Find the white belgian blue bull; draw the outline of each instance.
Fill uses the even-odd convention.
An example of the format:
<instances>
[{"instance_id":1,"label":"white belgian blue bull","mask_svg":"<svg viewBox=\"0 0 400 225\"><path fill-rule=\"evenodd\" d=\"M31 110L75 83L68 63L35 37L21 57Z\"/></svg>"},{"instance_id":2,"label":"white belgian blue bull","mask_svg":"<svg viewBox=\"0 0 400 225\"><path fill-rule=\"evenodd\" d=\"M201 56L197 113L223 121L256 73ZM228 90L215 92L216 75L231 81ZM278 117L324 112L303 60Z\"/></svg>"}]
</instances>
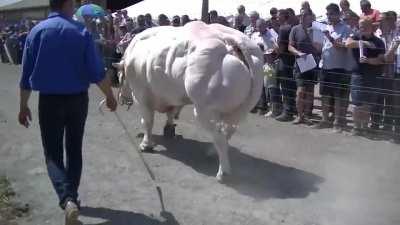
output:
<instances>
[{"instance_id":1,"label":"white belgian blue bull","mask_svg":"<svg viewBox=\"0 0 400 225\"><path fill-rule=\"evenodd\" d=\"M231 170L228 155L228 142L238 125L255 105L259 99L263 84L263 55L259 47L246 36L238 31L218 24L206 25L205 23L196 21L187 24L183 27L157 27L149 29L135 36L126 51L121 62L113 65L120 71L119 75L124 77L129 88L125 87L132 96L141 116L141 120L145 130L143 139L139 148L144 151L152 149L154 145L152 137L152 131L155 111L168 114L163 136L171 137L175 135L174 119L184 105L193 104L195 117L200 123L211 135L219 157L219 170L216 177L220 182Z\"/></svg>"}]
</instances>

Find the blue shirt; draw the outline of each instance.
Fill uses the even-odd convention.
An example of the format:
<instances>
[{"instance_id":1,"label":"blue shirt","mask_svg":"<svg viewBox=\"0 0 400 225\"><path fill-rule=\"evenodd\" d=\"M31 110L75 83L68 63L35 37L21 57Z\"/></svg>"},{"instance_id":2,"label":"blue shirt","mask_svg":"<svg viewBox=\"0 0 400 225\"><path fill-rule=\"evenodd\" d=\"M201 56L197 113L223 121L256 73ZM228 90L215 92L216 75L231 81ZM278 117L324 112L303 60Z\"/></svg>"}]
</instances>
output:
<instances>
[{"instance_id":1,"label":"blue shirt","mask_svg":"<svg viewBox=\"0 0 400 225\"><path fill-rule=\"evenodd\" d=\"M321 61L322 69L327 70L340 69L344 69L348 71L352 71L356 67L356 63L353 57L351 50L346 48L336 48L332 42L326 37L324 37L323 47L321 57ZM350 36L352 32L350 27L344 23L340 22L334 26L332 25L328 25L328 31L331 37L335 40L343 40L340 42L344 43Z\"/></svg>"},{"instance_id":2,"label":"blue shirt","mask_svg":"<svg viewBox=\"0 0 400 225\"><path fill-rule=\"evenodd\" d=\"M35 90L45 94L74 94L86 91L88 90L90 83L97 83L105 78L105 73L104 65L96 48L92 37L84 25L71 19L66 17L59 13L51 13L47 19L33 28L27 38L24 50L23 59L22 77L20 83L21 89Z\"/></svg>"}]
</instances>

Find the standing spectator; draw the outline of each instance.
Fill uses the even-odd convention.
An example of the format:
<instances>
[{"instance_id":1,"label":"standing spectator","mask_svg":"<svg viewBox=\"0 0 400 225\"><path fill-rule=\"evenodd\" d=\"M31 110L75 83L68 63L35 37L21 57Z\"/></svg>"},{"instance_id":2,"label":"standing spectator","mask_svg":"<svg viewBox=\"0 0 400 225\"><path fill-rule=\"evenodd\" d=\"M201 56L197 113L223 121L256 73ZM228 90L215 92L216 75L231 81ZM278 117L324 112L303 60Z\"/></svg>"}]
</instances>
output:
<instances>
[{"instance_id":1,"label":"standing spectator","mask_svg":"<svg viewBox=\"0 0 400 225\"><path fill-rule=\"evenodd\" d=\"M278 33L279 31L279 25L280 27L278 16L278 9L274 7L270 9L270 15L271 17L269 21L267 22L270 24L270 28L274 29L274 31Z\"/></svg>"},{"instance_id":2,"label":"standing spectator","mask_svg":"<svg viewBox=\"0 0 400 225\"><path fill-rule=\"evenodd\" d=\"M168 18L165 14L160 14L158 17L158 22L159 26L169 26L170 24L170 22Z\"/></svg>"},{"instance_id":3,"label":"standing spectator","mask_svg":"<svg viewBox=\"0 0 400 225\"><path fill-rule=\"evenodd\" d=\"M345 14L343 20L351 29L353 34L357 33L358 31L359 22L360 18L355 12L351 11Z\"/></svg>"},{"instance_id":4,"label":"standing spectator","mask_svg":"<svg viewBox=\"0 0 400 225\"><path fill-rule=\"evenodd\" d=\"M134 35L133 34L133 33L128 31L126 24L122 24L120 25L121 37L119 42L117 45L117 49L116 51L122 55L123 55L125 51L132 39Z\"/></svg>"},{"instance_id":5,"label":"standing spectator","mask_svg":"<svg viewBox=\"0 0 400 225\"><path fill-rule=\"evenodd\" d=\"M369 0L361 0L360 3L360 5L362 13L360 16L360 18L367 18L371 20L376 30L379 26L380 12L377 10L372 8L371 4Z\"/></svg>"},{"instance_id":6,"label":"standing spectator","mask_svg":"<svg viewBox=\"0 0 400 225\"><path fill-rule=\"evenodd\" d=\"M225 26L230 27L231 27L231 26L227 19L223 16L218 16L218 20L217 23L218 23Z\"/></svg>"},{"instance_id":7,"label":"standing spectator","mask_svg":"<svg viewBox=\"0 0 400 225\"><path fill-rule=\"evenodd\" d=\"M262 19L258 19L256 23L257 32L252 34L251 39L260 46L264 53L264 57L266 62L271 66L274 64L275 58L273 53L277 51L278 46L277 44L277 40L268 30L266 21ZM268 85L264 84L263 92L259 103L258 107L257 107L261 114L267 113L268 105L267 96L267 92ZM279 113L277 108L278 106L276 103L273 107L273 112L275 112L274 116L277 116Z\"/></svg>"},{"instance_id":8,"label":"standing spectator","mask_svg":"<svg viewBox=\"0 0 400 225\"><path fill-rule=\"evenodd\" d=\"M82 170L82 144L84 133L84 129L88 111L88 90L90 83L96 83L106 96L107 105L113 112L118 106L108 81L104 74L104 66L95 47L91 36L81 24L72 20L74 12L73 0L50 0L50 8L53 12L49 15L48 19L41 23L32 30L27 39L27 43L25 47L20 85L20 111L18 117L19 123L28 128L32 117L28 104L32 90L39 91L39 123L48 173L59 200L59 205L65 212L65 225L77 224L79 212L78 193ZM65 139L66 162L64 165L64 137ZM53 75L57 71L57 76Z\"/></svg>"},{"instance_id":9,"label":"standing spectator","mask_svg":"<svg viewBox=\"0 0 400 225\"><path fill-rule=\"evenodd\" d=\"M299 19L296 15L294 10L291 8L290 8L285 9L288 11L289 15L289 21L288 21L291 26L295 26L299 24L300 23Z\"/></svg>"},{"instance_id":10,"label":"standing spectator","mask_svg":"<svg viewBox=\"0 0 400 225\"><path fill-rule=\"evenodd\" d=\"M22 61L23 51L25 44L28 33L28 27L26 26L21 26L21 29L19 34L18 35L18 44L19 42L18 51L18 63L19 65Z\"/></svg>"},{"instance_id":11,"label":"standing spectator","mask_svg":"<svg viewBox=\"0 0 400 225\"><path fill-rule=\"evenodd\" d=\"M350 71L354 70L355 63L350 51L345 47L345 41L351 36L351 29L345 23L340 20L340 9L338 5L332 3L327 6L328 29L325 33L325 38L322 51L321 64L322 72L320 78L320 94L322 97L322 121L314 127L321 129L330 127L329 114L331 106L331 99L334 103L334 131L341 132L346 125L346 115L348 104L349 92L349 88L351 77Z\"/></svg>"},{"instance_id":12,"label":"standing spectator","mask_svg":"<svg viewBox=\"0 0 400 225\"><path fill-rule=\"evenodd\" d=\"M19 28L15 26L11 26L10 28L10 32L5 44L10 54L10 60L13 64L17 65L19 64L18 59L19 43L18 36Z\"/></svg>"},{"instance_id":13,"label":"standing spectator","mask_svg":"<svg viewBox=\"0 0 400 225\"><path fill-rule=\"evenodd\" d=\"M280 25L278 41L279 47L279 60L277 70L278 89L281 88L279 91L270 95L278 95L283 97L283 111L281 115L276 118L278 121L285 122L293 121L296 113L296 100L295 102L296 94L296 83L293 79L293 68L295 61L295 57L290 53L288 49L289 43L289 37L292 27L289 23L290 17L288 10L280 9L278 15Z\"/></svg>"},{"instance_id":14,"label":"standing spectator","mask_svg":"<svg viewBox=\"0 0 400 225\"><path fill-rule=\"evenodd\" d=\"M250 25L246 27L245 32L245 33L248 37L252 37L251 36L255 31L256 33L256 23L259 18L259 16L258 12L254 11L250 12Z\"/></svg>"},{"instance_id":15,"label":"standing spectator","mask_svg":"<svg viewBox=\"0 0 400 225\"><path fill-rule=\"evenodd\" d=\"M123 19L122 14L120 10L117 10L115 14L114 23L115 21L115 26L119 26L120 24L120 23L124 22L122 21Z\"/></svg>"},{"instance_id":16,"label":"standing spectator","mask_svg":"<svg viewBox=\"0 0 400 225\"><path fill-rule=\"evenodd\" d=\"M235 16L234 21L234 29L241 31L243 34L245 31L246 27L243 22L243 17L241 16Z\"/></svg>"},{"instance_id":17,"label":"standing spectator","mask_svg":"<svg viewBox=\"0 0 400 225\"><path fill-rule=\"evenodd\" d=\"M298 117L294 123L299 124L304 123L310 126L312 123L309 117L311 116L314 97L315 73L315 69L310 70L302 73L297 65L295 68L295 74L297 85L297 109ZM297 57L305 57L311 53L315 60L319 53L316 47L314 46L312 36L312 24L314 17L311 12L305 12L301 17L300 24L294 27L291 31L289 38L289 51Z\"/></svg>"},{"instance_id":18,"label":"standing spectator","mask_svg":"<svg viewBox=\"0 0 400 225\"><path fill-rule=\"evenodd\" d=\"M395 143L400 144L400 46L400 40L399 36L397 36L393 41L391 46L385 56L385 63L388 63L385 74L391 75L387 72L392 64L394 76L392 88L390 94L391 94L392 102L390 103L392 107L388 109L388 115L387 119L393 119L394 131L387 131L392 134L393 134L393 138L392 138ZM400 34L400 23L397 23L396 33L399 35ZM388 16L391 17L395 15L393 11L388 12ZM393 18L388 18L389 20L393 20ZM390 124L391 121L386 121Z\"/></svg>"},{"instance_id":19,"label":"standing spectator","mask_svg":"<svg viewBox=\"0 0 400 225\"><path fill-rule=\"evenodd\" d=\"M120 19L117 17L116 17L112 20L112 24L114 32L114 39L116 43L119 43L121 39L123 36L122 32L120 28L120 26L124 23L121 23L121 19Z\"/></svg>"},{"instance_id":20,"label":"standing spectator","mask_svg":"<svg viewBox=\"0 0 400 225\"><path fill-rule=\"evenodd\" d=\"M394 56L395 51L398 47L398 42L395 41L399 34L396 28L396 24L397 16L396 12L392 11L388 11L381 14L380 24L381 36L382 41L385 43L385 47L389 57L386 57L386 62L383 75L383 90L384 94L381 99L379 107L373 107L377 110L373 110L374 113L383 113L382 107L384 103L383 125L383 129L386 134L392 135L394 126L399 125L399 120L398 116L400 116L396 110L396 99L399 94L400 89L399 82L395 77L396 71L396 66ZM381 117L374 116L378 118L374 120L378 123Z\"/></svg>"},{"instance_id":21,"label":"standing spectator","mask_svg":"<svg viewBox=\"0 0 400 225\"><path fill-rule=\"evenodd\" d=\"M86 27L88 31L89 31L93 38L95 42L96 43L100 38L100 34L97 28L97 23L95 18L91 18L87 20Z\"/></svg>"},{"instance_id":22,"label":"standing spectator","mask_svg":"<svg viewBox=\"0 0 400 225\"><path fill-rule=\"evenodd\" d=\"M304 1L301 3L301 7L300 14L307 13L309 13L313 15L313 20L316 20L316 17L312 10L310 6L310 3L308 1Z\"/></svg>"},{"instance_id":23,"label":"standing spectator","mask_svg":"<svg viewBox=\"0 0 400 225\"><path fill-rule=\"evenodd\" d=\"M359 29L360 29L359 33L348 39L345 46L353 49L353 54L358 64L358 70L356 74L353 74L351 82L352 85L351 92L352 101L355 106L353 115L354 123L353 135L364 135L364 129L367 129L370 116L371 108L374 104L377 104L377 98L376 89L381 87L380 83L382 79L379 79L383 72L383 66L385 50L385 45L383 41L374 35L374 26L372 20L368 18L364 18L360 20ZM360 50L360 42L362 46Z\"/></svg>"},{"instance_id":24,"label":"standing spectator","mask_svg":"<svg viewBox=\"0 0 400 225\"><path fill-rule=\"evenodd\" d=\"M218 23L218 14L216 10L211 10L209 13L209 22L210 24L214 23Z\"/></svg>"},{"instance_id":25,"label":"standing spectator","mask_svg":"<svg viewBox=\"0 0 400 225\"><path fill-rule=\"evenodd\" d=\"M106 29L105 19L103 18L97 18L95 21L96 26L96 30L98 37L97 41L95 38L95 42L102 57L104 62L104 60L105 54L104 56L106 44Z\"/></svg>"},{"instance_id":26,"label":"standing spectator","mask_svg":"<svg viewBox=\"0 0 400 225\"><path fill-rule=\"evenodd\" d=\"M150 13L146 13L148 14L145 14L145 24L146 28L149 28L157 26L153 23L153 21L152 17Z\"/></svg>"},{"instance_id":27,"label":"standing spectator","mask_svg":"<svg viewBox=\"0 0 400 225\"><path fill-rule=\"evenodd\" d=\"M343 21L344 20L345 16L350 13L354 13L350 8L350 4L348 0L341 0L340 3L341 12L340 13L340 17Z\"/></svg>"},{"instance_id":28,"label":"standing spectator","mask_svg":"<svg viewBox=\"0 0 400 225\"><path fill-rule=\"evenodd\" d=\"M122 21L120 22L125 23L127 22L125 21L129 18L128 14L128 11L126 10L121 10L121 15Z\"/></svg>"},{"instance_id":29,"label":"standing spectator","mask_svg":"<svg viewBox=\"0 0 400 225\"><path fill-rule=\"evenodd\" d=\"M9 63L9 60L4 46L6 41L6 35L5 31L2 30L0 33L0 50L1 62L4 63Z\"/></svg>"},{"instance_id":30,"label":"standing spectator","mask_svg":"<svg viewBox=\"0 0 400 225\"><path fill-rule=\"evenodd\" d=\"M250 17L246 14L246 10L244 6L243 5L239 5L237 9L238 13L237 17L238 16L241 17L242 24L247 27L248 26L249 26L251 22L250 21Z\"/></svg>"},{"instance_id":31,"label":"standing spectator","mask_svg":"<svg viewBox=\"0 0 400 225\"><path fill-rule=\"evenodd\" d=\"M132 32L133 35L135 35L142 32L143 31L147 29L145 22L145 18L144 15L139 15L137 18L136 25L135 29Z\"/></svg>"},{"instance_id":32,"label":"standing spectator","mask_svg":"<svg viewBox=\"0 0 400 225\"><path fill-rule=\"evenodd\" d=\"M187 23L191 21L188 15L183 15L181 18L182 27L183 26L187 24Z\"/></svg>"},{"instance_id":33,"label":"standing spectator","mask_svg":"<svg viewBox=\"0 0 400 225\"><path fill-rule=\"evenodd\" d=\"M121 10L117 10L115 15L116 17L117 18L123 19L122 18L122 14Z\"/></svg>"},{"instance_id":34,"label":"standing spectator","mask_svg":"<svg viewBox=\"0 0 400 225\"><path fill-rule=\"evenodd\" d=\"M108 17L105 21L105 27L104 34L101 35L103 35L105 40L104 41L103 52L106 71L107 76L110 77L113 86L118 86L118 77L116 68L113 67L112 64L113 63L119 62L122 55L118 53L117 54L116 47L118 43L115 39L113 24L113 18Z\"/></svg>"},{"instance_id":35,"label":"standing spectator","mask_svg":"<svg viewBox=\"0 0 400 225\"><path fill-rule=\"evenodd\" d=\"M174 17L173 15L172 21L172 25L173 27L177 27L181 26L181 24L180 17L176 15Z\"/></svg>"},{"instance_id":36,"label":"standing spectator","mask_svg":"<svg viewBox=\"0 0 400 225\"><path fill-rule=\"evenodd\" d=\"M129 32L133 32L135 28L135 26L134 22L132 18L128 18L126 21L126 27L128 31ZM146 27L147 29L147 26Z\"/></svg>"}]
</instances>

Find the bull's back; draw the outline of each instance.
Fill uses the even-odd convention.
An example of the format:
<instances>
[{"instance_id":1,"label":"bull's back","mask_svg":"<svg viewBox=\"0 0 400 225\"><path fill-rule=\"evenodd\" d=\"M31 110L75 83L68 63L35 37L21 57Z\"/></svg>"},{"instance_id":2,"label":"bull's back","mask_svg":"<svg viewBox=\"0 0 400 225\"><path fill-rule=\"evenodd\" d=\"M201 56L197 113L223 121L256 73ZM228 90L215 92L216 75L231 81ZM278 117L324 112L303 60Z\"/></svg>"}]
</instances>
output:
<instances>
[{"instance_id":1,"label":"bull's back","mask_svg":"<svg viewBox=\"0 0 400 225\"><path fill-rule=\"evenodd\" d=\"M185 57L180 57L175 59L172 65L172 73L166 73L167 65L167 56L172 46L174 46L179 36L179 31L182 29L177 29L170 27L170 29L158 29L143 34L134 41L127 50L130 51L125 55L127 66L131 72L126 75L133 78L133 89L139 89L147 92L146 95L153 104L155 108L162 108L172 106L179 106L188 103L184 87L184 76L186 65L186 61Z\"/></svg>"}]
</instances>

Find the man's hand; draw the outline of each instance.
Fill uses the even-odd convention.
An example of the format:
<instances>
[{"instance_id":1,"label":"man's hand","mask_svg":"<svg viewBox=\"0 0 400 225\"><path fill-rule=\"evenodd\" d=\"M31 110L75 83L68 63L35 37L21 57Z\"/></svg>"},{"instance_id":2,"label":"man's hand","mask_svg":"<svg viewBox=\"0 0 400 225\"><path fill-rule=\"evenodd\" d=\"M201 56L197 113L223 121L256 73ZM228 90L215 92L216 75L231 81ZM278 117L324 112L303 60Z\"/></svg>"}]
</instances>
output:
<instances>
[{"instance_id":1,"label":"man's hand","mask_svg":"<svg viewBox=\"0 0 400 225\"><path fill-rule=\"evenodd\" d=\"M107 96L106 99L106 103L107 107L111 110L110 111L114 112L117 108L118 103L117 102L117 101L114 96L115 95L110 95L112 96Z\"/></svg>"},{"instance_id":2,"label":"man's hand","mask_svg":"<svg viewBox=\"0 0 400 225\"><path fill-rule=\"evenodd\" d=\"M306 57L306 54L302 52L298 52L297 55L299 57Z\"/></svg>"},{"instance_id":3,"label":"man's hand","mask_svg":"<svg viewBox=\"0 0 400 225\"><path fill-rule=\"evenodd\" d=\"M111 82L109 77L107 75L103 80L98 83L97 84L100 89L106 97L106 104L108 108L112 111L115 111L117 107L117 103L118 104L114 96L114 94L111 87Z\"/></svg>"},{"instance_id":4,"label":"man's hand","mask_svg":"<svg viewBox=\"0 0 400 225\"><path fill-rule=\"evenodd\" d=\"M345 46L343 42L343 39L341 38L337 38L339 39L334 40L333 45L334 47L339 48L344 48Z\"/></svg>"},{"instance_id":5,"label":"man's hand","mask_svg":"<svg viewBox=\"0 0 400 225\"><path fill-rule=\"evenodd\" d=\"M28 128L30 124L30 121L32 121L32 117L31 112L29 108L30 107L25 106L20 108L20 111L18 115L18 119L20 124L25 127Z\"/></svg>"},{"instance_id":6,"label":"man's hand","mask_svg":"<svg viewBox=\"0 0 400 225\"><path fill-rule=\"evenodd\" d=\"M28 106L28 101L30 97L31 91L31 90L22 89L21 87L20 92L20 111L18 115L18 119L19 123L27 128L28 128L30 124L29 122L32 121L31 111L30 110Z\"/></svg>"}]
</instances>

